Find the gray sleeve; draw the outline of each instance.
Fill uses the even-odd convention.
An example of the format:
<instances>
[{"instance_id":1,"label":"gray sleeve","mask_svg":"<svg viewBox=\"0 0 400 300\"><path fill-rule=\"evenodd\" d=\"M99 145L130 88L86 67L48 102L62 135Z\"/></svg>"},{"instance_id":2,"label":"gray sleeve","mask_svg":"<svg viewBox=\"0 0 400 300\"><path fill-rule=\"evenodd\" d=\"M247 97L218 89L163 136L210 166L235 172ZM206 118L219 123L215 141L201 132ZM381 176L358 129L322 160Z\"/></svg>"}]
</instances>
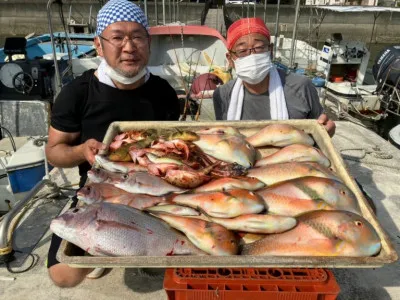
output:
<instances>
[{"instance_id":1,"label":"gray sleeve","mask_svg":"<svg viewBox=\"0 0 400 300\"><path fill-rule=\"evenodd\" d=\"M213 96L214 111L215 111L216 120L226 120L227 118L227 113L230 101L231 93L233 87L236 80L232 80L227 83L220 86L214 91Z\"/></svg>"},{"instance_id":2,"label":"gray sleeve","mask_svg":"<svg viewBox=\"0 0 400 300\"><path fill-rule=\"evenodd\" d=\"M317 119L323 112L323 108L320 102L319 96L317 91L315 87L312 83L310 79L307 78L306 83L304 87L304 95L307 102L310 108L309 114L308 114L307 118L310 119Z\"/></svg>"},{"instance_id":3,"label":"gray sleeve","mask_svg":"<svg viewBox=\"0 0 400 300\"><path fill-rule=\"evenodd\" d=\"M221 94L220 87L219 87L214 91L213 96L213 101L216 120L222 120L223 112L223 103L221 98Z\"/></svg>"},{"instance_id":4,"label":"gray sleeve","mask_svg":"<svg viewBox=\"0 0 400 300\"><path fill-rule=\"evenodd\" d=\"M323 111L319 98L318 93L316 89L309 78L295 74L291 73L286 76L284 86L284 91L288 109L289 115L291 119L313 119L318 118Z\"/></svg>"}]
</instances>

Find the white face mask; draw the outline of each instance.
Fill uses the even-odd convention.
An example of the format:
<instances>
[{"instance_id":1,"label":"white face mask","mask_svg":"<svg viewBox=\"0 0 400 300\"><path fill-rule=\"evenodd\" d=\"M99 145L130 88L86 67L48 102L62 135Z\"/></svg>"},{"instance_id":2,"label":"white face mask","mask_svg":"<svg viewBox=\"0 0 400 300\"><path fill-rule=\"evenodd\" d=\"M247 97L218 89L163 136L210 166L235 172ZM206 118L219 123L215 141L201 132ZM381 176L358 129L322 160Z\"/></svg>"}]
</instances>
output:
<instances>
[{"instance_id":1,"label":"white face mask","mask_svg":"<svg viewBox=\"0 0 400 300\"><path fill-rule=\"evenodd\" d=\"M264 52L266 53L251 54L245 57L238 58L234 61L236 74L241 80L250 84L257 84L261 82L268 74L273 65L270 56L270 52Z\"/></svg>"},{"instance_id":2,"label":"white face mask","mask_svg":"<svg viewBox=\"0 0 400 300\"><path fill-rule=\"evenodd\" d=\"M142 77L146 75L148 69L144 68L136 75L132 77L127 77L123 75L119 72L115 70L107 64L107 66L105 68L105 74L107 75L113 80L125 85L129 85L134 83L141 79Z\"/></svg>"}]
</instances>

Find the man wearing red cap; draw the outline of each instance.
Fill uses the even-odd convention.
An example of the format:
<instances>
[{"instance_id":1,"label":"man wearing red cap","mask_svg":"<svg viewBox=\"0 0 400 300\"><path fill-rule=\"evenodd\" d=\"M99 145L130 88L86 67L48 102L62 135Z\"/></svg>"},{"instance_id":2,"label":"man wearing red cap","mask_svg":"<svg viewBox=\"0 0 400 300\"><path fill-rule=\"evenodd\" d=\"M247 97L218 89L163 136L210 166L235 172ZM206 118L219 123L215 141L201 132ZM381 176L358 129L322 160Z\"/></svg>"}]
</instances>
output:
<instances>
[{"instance_id":1,"label":"man wearing red cap","mask_svg":"<svg viewBox=\"0 0 400 300\"><path fill-rule=\"evenodd\" d=\"M287 75L275 68L271 60L271 53L272 47L269 30L260 18L244 18L235 22L229 27L227 35L228 52L226 56L231 67L235 69L237 78L218 88L213 94L214 107L217 120L260 120L271 119L275 120L296 119L317 119L323 125L332 137L335 131L335 124L323 112L316 89L308 78L291 73Z\"/></svg>"}]
</instances>

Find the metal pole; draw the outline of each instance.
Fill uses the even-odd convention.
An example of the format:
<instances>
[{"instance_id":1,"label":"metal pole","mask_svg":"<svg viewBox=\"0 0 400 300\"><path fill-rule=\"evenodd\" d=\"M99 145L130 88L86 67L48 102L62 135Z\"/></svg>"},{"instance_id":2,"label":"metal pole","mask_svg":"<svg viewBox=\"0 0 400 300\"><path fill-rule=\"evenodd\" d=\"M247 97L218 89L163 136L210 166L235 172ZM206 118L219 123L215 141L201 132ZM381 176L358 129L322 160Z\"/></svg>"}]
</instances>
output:
<instances>
[{"instance_id":1,"label":"metal pole","mask_svg":"<svg viewBox=\"0 0 400 300\"><path fill-rule=\"evenodd\" d=\"M169 22L172 23L172 15L171 4L171 0L168 0L168 4L169 16Z\"/></svg>"},{"instance_id":2,"label":"metal pole","mask_svg":"<svg viewBox=\"0 0 400 300\"><path fill-rule=\"evenodd\" d=\"M70 5L69 8L68 23L69 25L71 23L71 19L72 9L72 5Z\"/></svg>"},{"instance_id":3,"label":"metal pole","mask_svg":"<svg viewBox=\"0 0 400 300\"><path fill-rule=\"evenodd\" d=\"M166 23L166 15L165 11L166 9L166 5L165 0L162 0L162 9L163 21L163 25L167 24Z\"/></svg>"},{"instance_id":4,"label":"metal pole","mask_svg":"<svg viewBox=\"0 0 400 300\"><path fill-rule=\"evenodd\" d=\"M241 16L243 19L244 15L244 1L246 0L242 0L242 12Z\"/></svg>"},{"instance_id":5,"label":"metal pole","mask_svg":"<svg viewBox=\"0 0 400 300\"><path fill-rule=\"evenodd\" d=\"M147 19L150 19L148 18L147 7L147 0L144 0L144 12Z\"/></svg>"},{"instance_id":6,"label":"metal pole","mask_svg":"<svg viewBox=\"0 0 400 300\"><path fill-rule=\"evenodd\" d=\"M375 28L377 19L380 15L380 13L374 13L374 19L373 26L372 30L369 44L368 49L369 51L371 46L372 41Z\"/></svg>"},{"instance_id":7,"label":"metal pole","mask_svg":"<svg viewBox=\"0 0 400 300\"><path fill-rule=\"evenodd\" d=\"M158 7L157 0L154 0L155 10L155 21L157 27L158 24Z\"/></svg>"},{"instance_id":8,"label":"metal pole","mask_svg":"<svg viewBox=\"0 0 400 300\"><path fill-rule=\"evenodd\" d=\"M277 57L276 56L277 48L277 44L279 32L279 23L280 11L279 13L280 7L280 0L278 0L277 5L276 19L275 26L275 38L274 45L273 58Z\"/></svg>"},{"instance_id":9,"label":"metal pole","mask_svg":"<svg viewBox=\"0 0 400 300\"><path fill-rule=\"evenodd\" d=\"M254 5L254 19L256 16L256 9L257 5L256 0L255 0Z\"/></svg>"},{"instance_id":10,"label":"metal pole","mask_svg":"<svg viewBox=\"0 0 400 300\"><path fill-rule=\"evenodd\" d=\"M179 22L180 19L179 8L179 0L177 0L176 3L177 4L176 11L176 18Z\"/></svg>"},{"instance_id":11,"label":"metal pole","mask_svg":"<svg viewBox=\"0 0 400 300\"><path fill-rule=\"evenodd\" d=\"M175 0L172 0L172 22L175 22L176 20L176 18L175 13L176 15L175 10Z\"/></svg>"},{"instance_id":12,"label":"metal pole","mask_svg":"<svg viewBox=\"0 0 400 300\"><path fill-rule=\"evenodd\" d=\"M294 21L292 37L291 52L289 67L291 68L293 67L294 53L294 49L297 30L297 25L298 17L300 9L300 0L295 0L297 1L296 6L295 20Z\"/></svg>"},{"instance_id":13,"label":"metal pole","mask_svg":"<svg viewBox=\"0 0 400 300\"><path fill-rule=\"evenodd\" d=\"M92 5L90 6L89 17L88 23L89 29L89 33L92 33L92 24L91 26L92 22Z\"/></svg>"},{"instance_id":14,"label":"metal pole","mask_svg":"<svg viewBox=\"0 0 400 300\"><path fill-rule=\"evenodd\" d=\"M249 11L250 9L249 0L247 0L247 16L245 17L249 18Z\"/></svg>"},{"instance_id":15,"label":"metal pole","mask_svg":"<svg viewBox=\"0 0 400 300\"><path fill-rule=\"evenodd\" d=\"M187 0L186 2L185 9L185 13L186 11L185 16L185 24L187 24L188 20L188 12L187 14L188 10L188 4L189 0Z\"/></svg>"},{"instance_id":16,"label":"metal pole","mask_svg":"<svg viewBox=\"0 0 400 300\"><path fill-rule=\"evenodd\" d=\"M221 31L219 29L219 18L218 7L217 5L216 16L216 28L215 26L216 30L218 30L220 33Z\"/></svg>"},{"instance_id":17,"label":"metal pole","mask_svg":"<svg viewBox=\"0 0 400 300\"><path fill-rule=\"evenodd\" d=\"M53 2L58 0L49 0L47 6L47 14L49 29L52 47L53 57L55 69L55 94L54 98L56 98L60 91L61 91L62 85L60 73L58 64L57 59L55 46L53 34L52 23L51 6Z\"/></svg>"},{"instance_id":18,"label":"metal pole","mask_svg":"<svg viewBox=\"0 0 400 300\"><path fill-rule=\"evenodd\" d=\"M266 23L266 14L267 0L264 0L264 13L263 20L264 18L264 23Z\"/></svg>"}]
</instances>

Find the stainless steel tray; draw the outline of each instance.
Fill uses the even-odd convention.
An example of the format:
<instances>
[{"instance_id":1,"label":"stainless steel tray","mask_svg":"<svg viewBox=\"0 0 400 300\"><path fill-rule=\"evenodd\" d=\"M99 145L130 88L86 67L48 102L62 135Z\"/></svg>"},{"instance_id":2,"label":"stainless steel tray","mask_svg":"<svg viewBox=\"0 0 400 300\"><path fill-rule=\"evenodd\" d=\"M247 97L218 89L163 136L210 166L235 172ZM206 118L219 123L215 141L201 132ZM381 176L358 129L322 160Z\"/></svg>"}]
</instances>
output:
<instances>
[{"instance_id":1,"label":"stainless steel tray","mask_svg":"<svg viewBox=\"0 0 400 300\"><path fill-rule=\"evenodd\" d=\"M85 256L74 256L76 246L64 240L57 254L59 261L75 267L158 267L162 268L169 267L318 267L341 268L357 268L380 267L398 260L398 256L387 235L379 223L376 217L353 178L349 174L344 161L334 147L329 136L323 127L314 120L289 120L287 121L241 121L197 122L114 122L109 127L103 142L109 145L115 136L121 132L135 129L162 128L174 128L195 130L215 126L230 126L238 128L245 135L251 135L267 125L278 122L292 125L312 135L318 146L331 161L332 167L343 181L356 195L363 215L373 226L381 239L382 248L379 254L373 257L333 257L311 256L296 257L278 256L244 256L240 255L232 256L141 256L115 257Z\"/></svg>"}]
</instances>

